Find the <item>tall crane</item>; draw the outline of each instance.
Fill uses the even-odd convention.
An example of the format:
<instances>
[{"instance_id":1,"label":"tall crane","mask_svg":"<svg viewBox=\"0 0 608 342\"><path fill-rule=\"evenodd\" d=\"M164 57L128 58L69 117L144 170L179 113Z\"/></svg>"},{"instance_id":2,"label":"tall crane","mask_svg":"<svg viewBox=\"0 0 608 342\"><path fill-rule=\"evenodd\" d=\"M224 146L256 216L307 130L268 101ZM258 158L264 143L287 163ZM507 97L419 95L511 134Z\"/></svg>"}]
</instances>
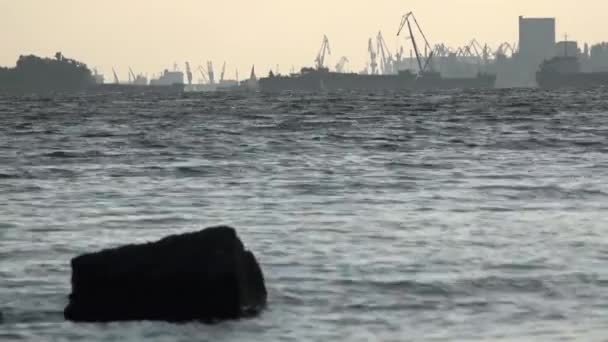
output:
<instances>
[{"instance_id":1,"label":"tall crane","mask_svg":"<svg viewBox=\"0 0 608 342\"><path fill-rule=\"evenodd\" d=\"M328 38L325 34L323 40L321 47L321 48L315 60L317 70L324 68L325 59L326 55L331 55L331 51Z\"/></svg>"},{"instance_id":2,"label":"tall crane","mask_svg":"<svg viewBox=\"0 0 608 342\"><path fill-rule=\"evenodd\" d=\"M257 82L257 77L255 71L255 65L253 65L251 71L249 80L252 82Z\"/></svg>"},{"instance_id":3,"label":"tall crane","mask_svg":"<svg viewBox=\"0 0 608 342\"><path fill-rule=\"evenodd\" d=\"M403 58L404 50L404 49L402 45L395 55L395 59L397 63L401 63Z\"/></svg>"},{"instance_id":4,"label":"tall crane","mask_svg":"<svg viewBox=\"0 0 608 342\"><path fill-rule=\"evenodd\" d=\"M456 56L459 57L465 57L469 55L467 54L471 52L469 51L468 53L466 50L466 46L464 47L459 47L456 51Z\"/></svg>"},{"instance_id":5,"label":"tall crane","mask_svg":"<svg viewBox=\"0 0 608 342\"><path fill-rule=\"evenodd\" d=\"M199 73L200 73L202 78L205 83L209 83L209 80L207 76L203 67L204 66L199 65L198 68Z\"/></svg>"},{"instance_id":6,"label":"tall crane","mask_svg":"<svg viewBox=\"0 0 608 342\"><path fill-rule=\"evenodd\" d=\"M113 75L114 79L114 83L117 84L119 84L119 80L116 72L114 68L112 68Z\"/></svg>"},{"instance_id":7,"label":"tall crane","mask_svg":"<svg viewBox=\"0 0 608 342\"><path fill-rule=\"evenodd\" d=\"M382 62L381 66L383 74L393 74L393 58L387 45L382 35L381 31L379 31L377 37L377 51L381 54Z\"/></svg>"},{"instance_id":8,"label":"tall crane","mask_svg":"<svg viewBox=\"0 0 608 342\"><path fill-rule=\"evenodd\" d=\"M480 43L474 38L470 42L465 48L466 52L470 55L474 57L476 56L479 60L482 60L483 58L480 52L484 50L484 46L483 48Z\"/></svg>"},{"instance_id":9,"label":"tall crane","mask_svg":"<svg viewBox=\"0 0 608 342\"><path fill-rule=\"evenodd\" d=\"M489 46L487 43L483 46L482 55L483 55L484 63L488 64L490 58L495 58L496 56L494 52Z\"/></svg>"},{"instance_id":10,"label":"tall crane","mask_svg":"<svg viewBox=\"0 0 608 342\"><path fill-rule=\"evenodd\" d=\"M405 26L407 25L409 33L409 39L411 39L419 69L419 73L424 73L427 67L431 61L434 54L432 49L413 12L409 12L402 17L399 29L397 35L399 36ZM412 19L424 41L424 47L425 51L429 50L431 51L428 56L424 56L426 60L423 61L412 29L411 20Z\"/></svg>"},{"instance_id":11,"label":"tall crane","mask_svg":"<svg viewBox=\"0 0 608 342\"><path fill-rule=\"evenodd\" d=\"M341 73L342 73L345 71L345 67L348 62L349 64L349 60L347 57L343 56L335 66L336 72Z\"/></svg>"},{"instance_id":12,"label":"tall crane","mask_svg":"<svg viewBox=\"0 0 608 342\"><path fill-rule=\"evenodd\" d=\"M220 82L223 82L224 80L225 73L226 69L226 62L224 62L222 68L220 78Z\"/></svg>"},{"instance_id":13,"label":"tall crane","mask_svg":"<svg viewBox=\"0 0 608 342\"><path fill-rule=\"evenodd\" d=\"M215 79L214 74L212 61L208 61L207 64L207 70L209 82L209 84L215 84Z\"/></svg>"},{"instance_id":14,"label":"tall crane","mask_svg":"<svg viewBox=\"0 0 608 342\"><path fill-rule=\"evenodd\" d=\"M188 84L191 85L192 83L193 74L192 74L189 62L186 61L185 64L187 80L188 80Z\"/></svg>"},{"instance_id":15,"label":"tall crane","mask_svg":"<svg viewBox=\"0 0 608 342\"><path fill-rule=\"evenodd\" d=\"M433 51L434 52L434 56L439 57L446 57L450 55L450 53L452 53L451 49L443 43L439 44L435 44Z\"/></svg>"},{"instance_id":16,"label":"tall crane","mask_svg":"<svg viewBox=\"0 0 608 342\"><path fill-rule=\"evenodd\" d=\"M137 77L134 73L131 67L129 67L129 83L135 83L135 82L137 78Z\"/></svg>"},{"instance_id":17,"label":"tall crane","mask_svg":"<svg viewBox=\"0 0 608 342\"><path fill-rule=\"evenodd\" d=\"M370 60L371 74L375 76L378 72L377 71L377 65L378 67L376 60L377 54L375 50L374 49L372 38L370 38L368 42L368 51L370 55Z\"/></svg>"},{"instance_id":18,"label":"tall crane","mask_svg":"<svg viewBox=\"0 0 608 342\"><path fill-rule=\"evenodd\" d=\"M512 56L514 53L514 49L511 44L507 42L504 42L500 45L499 46L494 54L497 56L501 55L502 56L506 56L509 49Z\"/></svg>"}]
</instances>

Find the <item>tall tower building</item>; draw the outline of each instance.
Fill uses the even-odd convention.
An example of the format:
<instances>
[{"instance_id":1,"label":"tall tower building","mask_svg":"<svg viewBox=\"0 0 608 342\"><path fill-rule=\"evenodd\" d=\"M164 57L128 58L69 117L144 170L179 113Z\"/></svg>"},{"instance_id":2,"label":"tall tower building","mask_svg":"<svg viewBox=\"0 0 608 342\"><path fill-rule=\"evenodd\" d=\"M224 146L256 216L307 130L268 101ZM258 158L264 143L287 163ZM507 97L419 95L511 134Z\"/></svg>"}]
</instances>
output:
<instances>
[{"instance_id":1,"label":"tall tower building","mask_svg":"<svg viewBox=\"0 0 608 342\"><path fill-rule=\"evenodd\" d=\"M542 62L555 56L556 50L556 22L555 18L526 18L520 15L519 20L519 44L518 61L526 83L535 83L535 74Z\"/></svg>"}]
</instances>

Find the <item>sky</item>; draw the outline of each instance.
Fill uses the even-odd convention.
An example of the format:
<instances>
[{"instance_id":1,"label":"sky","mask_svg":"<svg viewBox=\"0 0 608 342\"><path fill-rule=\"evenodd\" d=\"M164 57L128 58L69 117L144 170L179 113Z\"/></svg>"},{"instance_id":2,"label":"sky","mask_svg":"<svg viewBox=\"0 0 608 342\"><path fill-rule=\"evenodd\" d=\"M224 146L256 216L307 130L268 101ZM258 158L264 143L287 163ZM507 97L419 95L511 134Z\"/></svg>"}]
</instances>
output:
<instances>
[{"instance_id":1,"label":"sky","mask_svg":"<svg viewBox=\"0 0 608 342\"><path fill-rule=\"evenodd\" d=\"M278 67L284 73L296 68L313 65L325 33L329 37L332 53L327 62L332 67L343 56L350 58L349 70L362 71L367 60L367 40L381 30L390 49L394 51L402 44L408 52L410 48L404 38L395 36L401 16L412 10L432 44L443 42L450 46L462 46L474 38L493 47L505 41L512 43L517 41L519 15L530 16L556 17L558 40L567 33L569 39L592 43L608 40L608 25L605 20L608 12L608 1L597 0L322 0L102 0L0 0L0 65L12 67L20 54L51 56L57 51L95 67L109 78L113 66L122 80L127 78L128 66L136 72L152 74L177 64L182 70L185 60L196 66L213 60L217 75L223 62L227 63L226 78L234 78L236 68L243 78L255 64L258 76Z\"/></svg>"}]
</instances>

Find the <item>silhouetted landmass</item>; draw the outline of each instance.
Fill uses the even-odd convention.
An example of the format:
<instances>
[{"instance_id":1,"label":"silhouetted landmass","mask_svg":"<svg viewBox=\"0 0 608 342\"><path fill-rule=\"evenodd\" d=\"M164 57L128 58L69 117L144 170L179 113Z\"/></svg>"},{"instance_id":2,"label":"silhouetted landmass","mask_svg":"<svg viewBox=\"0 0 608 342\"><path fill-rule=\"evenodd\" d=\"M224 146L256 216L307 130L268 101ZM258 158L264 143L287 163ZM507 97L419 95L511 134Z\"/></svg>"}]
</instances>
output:
<instances>
[{"instance_id":1,"label":"silhouetted landmass","mask_svg":"<svg viewBox=\"0 0 608 342\"><path fill-rule=\"evenodd\" d=\"M16 93L31 92L76 91L85 89L94 84L94 79L91 71L85 64L72 59L66 58L60 53L57 53L53 59L49 58L43 58L32 55L24 56L20 56L15 68L0 68L0 92Z\"/></svg>"}]
</instances>

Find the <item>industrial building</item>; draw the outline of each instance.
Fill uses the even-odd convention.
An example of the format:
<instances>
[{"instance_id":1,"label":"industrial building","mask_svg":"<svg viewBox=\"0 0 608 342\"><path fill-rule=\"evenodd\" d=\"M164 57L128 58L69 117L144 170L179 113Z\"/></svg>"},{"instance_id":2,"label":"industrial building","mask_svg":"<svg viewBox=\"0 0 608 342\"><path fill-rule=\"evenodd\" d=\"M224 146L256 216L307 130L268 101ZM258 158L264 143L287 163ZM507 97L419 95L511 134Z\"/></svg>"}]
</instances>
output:
<instances>
[{"instance_id":1,"label":"industrial building","mask_svg":"<svg viewBox=\"0 0 608 342\"><path fill-rule=\"evenodd\" d=\"M519 77L523 86L531 86L535 85L535 74L542 62L555 57L556 49L556 22L555 18L526 18L520 15L519 20L519 43L517 67L520 72Z\"/></svg>"},{"instance_id":2,"label":"industrial building","mask_svg":"<svg viewBox=\"0 0 608 342\"><path fill-rule=\"evenodd\" d=\"M540 61L554 57L554 49L556 42L556 22L555 18L526 18L520 15L519 20L519 53L524 59L536 62L538 59Z\"/></svg>"}]
</instances>

